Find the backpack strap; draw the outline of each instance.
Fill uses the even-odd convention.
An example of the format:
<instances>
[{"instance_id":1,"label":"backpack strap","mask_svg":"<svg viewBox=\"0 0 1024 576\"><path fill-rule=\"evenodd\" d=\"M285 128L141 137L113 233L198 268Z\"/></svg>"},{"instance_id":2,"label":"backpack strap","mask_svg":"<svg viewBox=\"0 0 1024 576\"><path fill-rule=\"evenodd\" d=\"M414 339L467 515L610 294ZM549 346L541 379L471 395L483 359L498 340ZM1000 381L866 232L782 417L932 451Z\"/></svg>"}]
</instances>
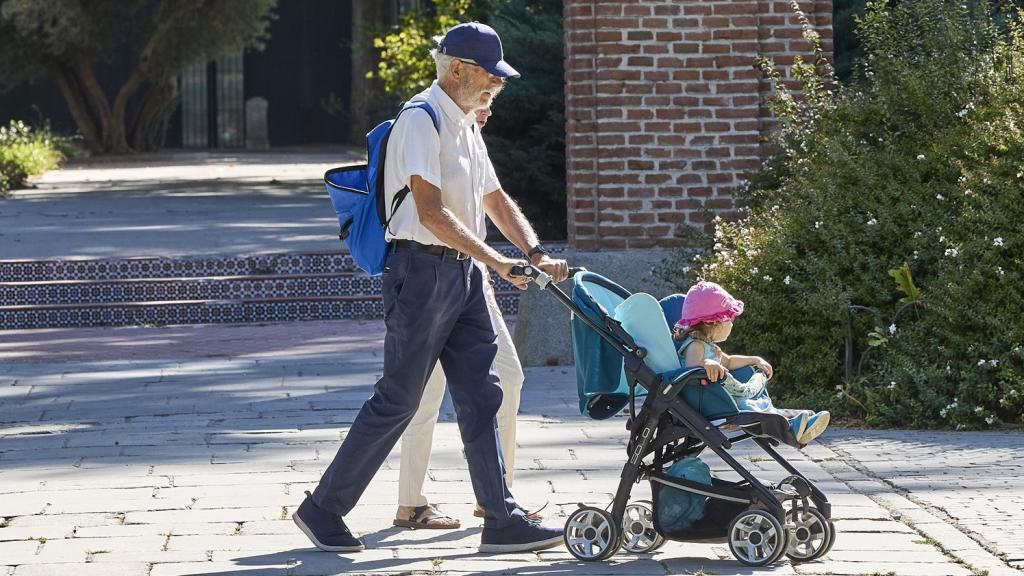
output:
<instances>
[{"instance_id":1,"label":"backpack strap","mask_svg":"<svg viewBox=\"0 0 1024 576\"><path fill-rule=\"evenodd\" d=\"M429 115L438 134L440 137L440 120L430 103L424 100L409 100L402 108L396 116L392 129L403 112L413 109L420 109L424 111ZM385 229L389 229L390 222L393 218L399 208L411 191L409 187L405 186L396 193L392 201L390 214L384 223ZM381 165L379 173L383 179L384 167L385 166Z\"/></svg>"}]
</instances>

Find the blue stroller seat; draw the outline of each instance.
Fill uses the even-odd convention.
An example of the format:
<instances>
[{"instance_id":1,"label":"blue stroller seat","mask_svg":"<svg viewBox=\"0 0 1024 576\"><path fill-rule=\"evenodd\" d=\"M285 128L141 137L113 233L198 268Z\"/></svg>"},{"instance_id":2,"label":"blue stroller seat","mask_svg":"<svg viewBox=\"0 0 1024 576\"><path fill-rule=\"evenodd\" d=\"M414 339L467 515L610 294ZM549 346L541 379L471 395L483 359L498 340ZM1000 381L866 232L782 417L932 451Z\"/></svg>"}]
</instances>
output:
<instances>
[{"instance_id":1,"label":"blue stroller seat","mask_svg":"<svg viewBox=\"0 0 1024 576\"><path fill-rule=\"evenodd\" d=\"M574 302L595 321L605 315L617 321L636 344L646 350L644 364L670 382L680 379L694 368L683 366L673 340L670 327L681 312L684 297L680 294L671 295L659 301L647 293L632 294L617 284L594 273L584 272L576 276L573 294ZM581 413L598 420L613 416L625 407L629 398L629 386L622 357L579 320L573 319L573 339ZM715 424L731 423L756 436L769 436L790 445L798 445L786 419L776 414L740 410L736 402L723 386L713 382L703 386L686 386L681 395L689 405ZM752 367L733 371L735 377L745 381L753 372ZM646 393L640 388L637 398Z\"/></svg>"}]
</instances>

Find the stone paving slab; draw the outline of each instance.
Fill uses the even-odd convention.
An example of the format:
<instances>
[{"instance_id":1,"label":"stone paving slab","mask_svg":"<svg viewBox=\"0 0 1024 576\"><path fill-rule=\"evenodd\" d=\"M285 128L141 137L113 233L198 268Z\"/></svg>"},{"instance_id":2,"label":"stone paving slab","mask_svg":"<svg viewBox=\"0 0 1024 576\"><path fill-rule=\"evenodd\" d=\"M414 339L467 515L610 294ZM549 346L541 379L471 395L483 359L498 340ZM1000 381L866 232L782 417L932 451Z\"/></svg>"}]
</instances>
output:
<instances>
[{"instance_id":1,"label":"stone paving slab","mask_svg":"<svg viewBox=\"0 0 1024 576\"><path fill-rule=\"evenodd\" d=\"M41 363L39 355L0 365L0 389L20 392L0 396L0 576L31 574L219 574L311 576L330 574L929 574L1022 574L1011 567L1014 540L976 539L984 530L1013 532L1023 490L1009 471L985 475L979 468L1015 459L1014 435L942 436L833 430L803 452L783 448L782 453L829 494L839 535L834 550L823 561L751 569L733 561L725 544L669 543L652 555L619 554L606 563L579 563L561 548L534 554L488 556L476 553L480 523L471 516L474 500L450 403L443 405L425 491L465 525L456 531L409 531L391 528L397 494L398 452L391 453L348 522L370 548L350 557L315 551L290 520L290 515L324 470L381 367L380 357L345 345L345 333L372 334L372 325L340 322L261 327L179 330L175 338L190 345L170 347L152 357L129 356L120 360L102 349L86 362L87 343L68 331L61 336L70 343L69 353ZM572 368L529 368L519 427L515 495L529 507L544 505L550 522L557 525L581 502L603 506L611 499L624 458L626 436L623 417L597 422L578 416ZM764 480L777 481L786 475L758 450L740 443L731 453ZM260 340L260 329L266 338L289 338L287 344L204 354L204 340L228 334L243 343ZM110 339L154 341L161 329L108 332ZM727 478L733 473L714 455L705 458L715 473ZM650 486L639 484L632 497L650 498ZM916 467L882 454L919 458ZM336 347L327 354L322 348L323 338ZM927 451L946 455L944 464ZM38 346L34 334L24 345ZM998 458L985 452L991 444Z\"/></svg>"}]
</instances>

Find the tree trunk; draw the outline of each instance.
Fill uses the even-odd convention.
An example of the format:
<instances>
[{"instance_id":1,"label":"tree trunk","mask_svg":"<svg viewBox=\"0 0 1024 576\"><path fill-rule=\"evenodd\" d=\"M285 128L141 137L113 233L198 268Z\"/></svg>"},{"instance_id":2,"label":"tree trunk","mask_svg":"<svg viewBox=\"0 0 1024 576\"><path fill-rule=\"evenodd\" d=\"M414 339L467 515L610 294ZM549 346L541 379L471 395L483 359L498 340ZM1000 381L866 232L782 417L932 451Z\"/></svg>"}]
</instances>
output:
<instances>
[{"instance_id":1,"label":"tree trunk","mask_svg":"<svg viewBox=\"0 0 1024 576\"><path fill-rule=\"evenodd\" d=\"M155 151L162 147L168 121L172 112L177 108L178 94L175 79L171 78L158 83L151 84L143 97L134 120L131 125L131 147L138 152Z\"/></svg>"},{"instance_id":2,"label":"tree trunk","mask_svg":"<svg viewBox=\"0 0 1024 576\"><path fill-rule=\"evenodd\" d=\"M93 113L93 117L98 124L99 134L105 151L110 151L112 146L109 140L111 132L111 112L108 99L99 83L95 77L91 63L79 56L70 66L78 80L84 96L87 100Z\"/></svg>"},{"instance_id":3,"label":"tree trunk","mask_svg":"<svg viewBox=\"0 0 1024 576\"><path fill-rule=\"evenodd\" d=\"M119 90L111 110L111 128L107 140L110 146L110 151L117 154L130 152L127 142L125 124L125 114L129 98L135 93L143 81L142 64L140 64L132 73Z\"/></svg>"},{"instance_id":4,"label":"tree trunk","mask_svg":"<svg viewBox=\"0 0 1024 576\"><path fill-rule=\"evenodd\" d=\"M104 150L100 135L97 130L97 126L90 113L88 100L84 95L73 72L67 67L59 63L51 66L49 70L56 81L74 120L83 138L88 149L95 154L102 154Z\"/></svg>"},{"instance_id":5,"label":"tree trunk","mask_svg":"<svg viewBox=\"0 0 1024 576\"><path fill-rule=\"evenodd\" d=\"M398 21L394 2L381 2L377 0L353 0L352 7L351 75L349 109L348 142L355 145L364 145L367 132L369 128L369 113L370 95L377 92L378 79L366 79L366 73L376 70L379 59L377 50L372 47L373 35Z\"/></svg>"}]
</instances>

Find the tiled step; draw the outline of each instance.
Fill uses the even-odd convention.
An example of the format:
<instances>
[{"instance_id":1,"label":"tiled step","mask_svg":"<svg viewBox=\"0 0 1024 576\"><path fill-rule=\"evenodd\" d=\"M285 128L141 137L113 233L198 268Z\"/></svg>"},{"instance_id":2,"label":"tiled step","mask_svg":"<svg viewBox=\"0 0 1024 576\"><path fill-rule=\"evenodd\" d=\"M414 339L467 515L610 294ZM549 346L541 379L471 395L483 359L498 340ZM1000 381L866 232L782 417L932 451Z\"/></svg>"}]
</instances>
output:
<instances>
[{"instance_id":1,"label":"tiled step","mask_svg":"<svg viewBox=\"0 0 1024 576\"><path fill-rule=\"evenodd\" d=\"M0 328L21 329L67 327L165 325L223 323L243 323L364 318L379 318L384 314L380 295L322 297L189 301L166 301L68 305L0 306ZM504 314L513 315L517 312L519 294L514 292L498 292L498 300Z\"/></svg>"},{"instance_id":2,"label":"tiled step","mask_svg":"<svg viewBox=\"0 0 1024 576\"><path fill-rule=\"evenodd\" d=\"M349 318L376 318L381 316L381 278L367 276L355 267L349 255L342 253L288 253L245 256L207 256L174 258L82 259L25 261L0 260L0 329L94 326L158 325L230 322L234 323ZM516 314L519 294L511 285L492 274L504 314ZM520 253L508 244L495 246L510 257ZM548 246L554 252L564 251L564 245Z\"/></svg>"},{"instance_id":3,"label":"tiled step","mask_svg":"<svg viewBox=\"0 0 1024 576\"><path fill-rule=\"evenodd\" d=\"M121 280L67 280L48 282L0 282L0 306L71 304L130 303L164 301L227 300L380 295L381 279L362 274L340 273L312 275L275 275L180 278L148 278Z\"/></svg>"},{"instance_id":4,"label":"tiled step","mask_svg":"<svg viewBox=\"0 0 1024 576\"><path fill-rule=\"evenodd\" d=\"M169 258L86 259L50 260L0 260L0 282L27 282L77 280L118 280L148 278L191 278L234 276L275 275L291 275L353 273L357 270L349 254L333 253L290 253L244 256L212 256Z\"/></svg>"}]
</instances>

